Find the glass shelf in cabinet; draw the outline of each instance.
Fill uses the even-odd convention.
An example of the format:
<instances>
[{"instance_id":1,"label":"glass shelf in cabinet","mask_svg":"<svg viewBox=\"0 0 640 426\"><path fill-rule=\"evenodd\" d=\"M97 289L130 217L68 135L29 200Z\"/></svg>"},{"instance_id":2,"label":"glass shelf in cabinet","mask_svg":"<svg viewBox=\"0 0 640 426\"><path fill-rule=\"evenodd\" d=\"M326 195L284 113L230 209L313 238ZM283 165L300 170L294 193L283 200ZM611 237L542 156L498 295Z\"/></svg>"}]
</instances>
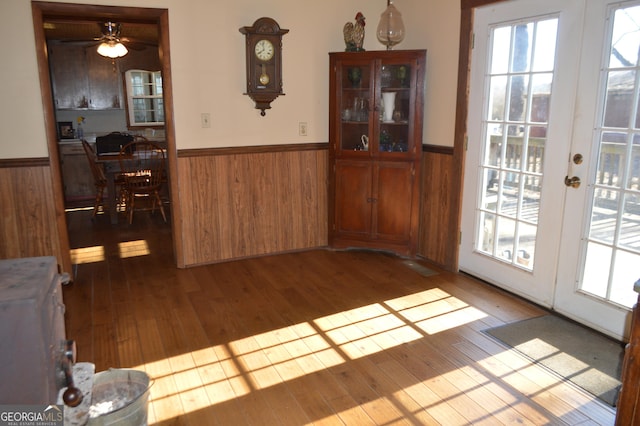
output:
<instances>
[{"instance_id":1,"label":"glass shelf in cabinet","mask_svg":"<svg viewBox=\"0 0 640 426\"><path fill-rule=\"evenodd\" d=\"M393 86L391 87L383 87L381 90L382 93L389 92L408 92L412 89L408 87L399 87Z\"/></svg>"},{"instance_id":2,"label":"glass shelf in cabinet","mask_svg":"<svg viewBox=\"0 0 640 426\"><path fill-rule=\"evenodd\" d=\"M362 120L349 120L343 119L341 120L342 124L357 125L367 125L368 123L368 119Z\"/></svg>"},{"instance_id":3,"label":"glass shelf in cabinet","mask_svg":"<svg viewBox=\"0 0 640 426\"><path fill-rule=\"evenodd\" d=\"M384 125L397 125L395 126L403 125L407 125L409 124L408 120L401 120L397 121L393 120L394 121L381 121L381 124Z\"/></svg>"}]
</instances>

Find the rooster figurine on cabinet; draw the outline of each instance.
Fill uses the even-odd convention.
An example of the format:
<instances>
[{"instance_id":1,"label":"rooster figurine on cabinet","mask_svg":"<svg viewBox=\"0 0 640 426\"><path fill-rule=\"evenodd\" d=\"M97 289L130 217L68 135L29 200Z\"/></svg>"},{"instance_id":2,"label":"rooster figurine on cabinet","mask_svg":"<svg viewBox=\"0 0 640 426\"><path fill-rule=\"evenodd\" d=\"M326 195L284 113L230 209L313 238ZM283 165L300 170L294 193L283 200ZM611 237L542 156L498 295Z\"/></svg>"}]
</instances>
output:
<instances>
[{"instance_id":1,"label":"rooster figurine on cabinet","mask_svg":"<svg viewBox=\"0 0 640 426\"><path fill-rule=\"evenodd\" d=\"M344 39L346 44L346 48L345 51L350 52L364 51L363 45L365 33L365 16L360 12L358 12L355 18L355 24L351 22L346 23L343 28Z\"/></svg>"}]
</instances>

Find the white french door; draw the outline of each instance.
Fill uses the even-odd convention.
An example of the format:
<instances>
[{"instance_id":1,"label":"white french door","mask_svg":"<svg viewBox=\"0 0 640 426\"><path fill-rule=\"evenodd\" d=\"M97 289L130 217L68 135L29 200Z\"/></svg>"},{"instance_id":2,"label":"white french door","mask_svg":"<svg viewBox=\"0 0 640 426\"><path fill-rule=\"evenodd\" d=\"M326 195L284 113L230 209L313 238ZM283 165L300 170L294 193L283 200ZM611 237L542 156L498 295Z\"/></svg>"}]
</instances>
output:
<instances>
[{"instance_id":1,"label":"white french door","mask_svg":"<svg viewBox=\"0 0 640 426\"><path fill-rule=\"evenodd\" d=\"M460 269L480 277L615 337L624 338L629 309L636 299L632 283L640 277L640 269L632 267L640 261L640 192L638 186L640 171L640 136L638 51L640 46L640 10L635 2L612 2L605 0L515 0L476 9L474 25L475 30L468 126L468 147L465 168Z\"/></svg>"}]
</instances>

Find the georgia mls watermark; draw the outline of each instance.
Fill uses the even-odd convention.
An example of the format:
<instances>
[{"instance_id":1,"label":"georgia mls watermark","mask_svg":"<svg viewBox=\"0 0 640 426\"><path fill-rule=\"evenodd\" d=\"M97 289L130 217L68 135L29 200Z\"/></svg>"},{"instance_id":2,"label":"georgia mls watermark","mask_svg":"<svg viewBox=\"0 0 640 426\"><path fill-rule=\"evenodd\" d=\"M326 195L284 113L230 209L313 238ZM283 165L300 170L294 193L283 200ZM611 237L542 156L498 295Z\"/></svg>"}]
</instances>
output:
<instances>
[{"instance_id":1,"label":"georgia mls watermark","mask_svg":"<svg viewBox=\"0 0 640 426\"><path fill-rule=\"evenodd\" d=\"M64 405L0 405L0 426L63 426L64 420Z\"/></svg>"}]
</instances>

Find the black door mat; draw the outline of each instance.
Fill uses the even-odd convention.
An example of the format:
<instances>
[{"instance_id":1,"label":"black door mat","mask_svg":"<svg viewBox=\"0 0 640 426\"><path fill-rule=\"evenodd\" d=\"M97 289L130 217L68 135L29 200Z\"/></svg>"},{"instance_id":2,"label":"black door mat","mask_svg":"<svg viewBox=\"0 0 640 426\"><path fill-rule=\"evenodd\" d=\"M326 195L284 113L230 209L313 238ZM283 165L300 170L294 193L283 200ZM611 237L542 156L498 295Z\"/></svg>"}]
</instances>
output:
<instances>
[{"instance_id":1,"label":"black door mat","mask_svg":"<svg viewBox=\"0 0 640 426\"><path fill-rule=\"evenodd\" d=\"M573 322L554 315L546 315L485 330L485 332L521 353L533 361L542 365L594 395L611 406L615 406L619 389L624 351L624 345L597 332Z\"/></svg>"}]
</instances>

